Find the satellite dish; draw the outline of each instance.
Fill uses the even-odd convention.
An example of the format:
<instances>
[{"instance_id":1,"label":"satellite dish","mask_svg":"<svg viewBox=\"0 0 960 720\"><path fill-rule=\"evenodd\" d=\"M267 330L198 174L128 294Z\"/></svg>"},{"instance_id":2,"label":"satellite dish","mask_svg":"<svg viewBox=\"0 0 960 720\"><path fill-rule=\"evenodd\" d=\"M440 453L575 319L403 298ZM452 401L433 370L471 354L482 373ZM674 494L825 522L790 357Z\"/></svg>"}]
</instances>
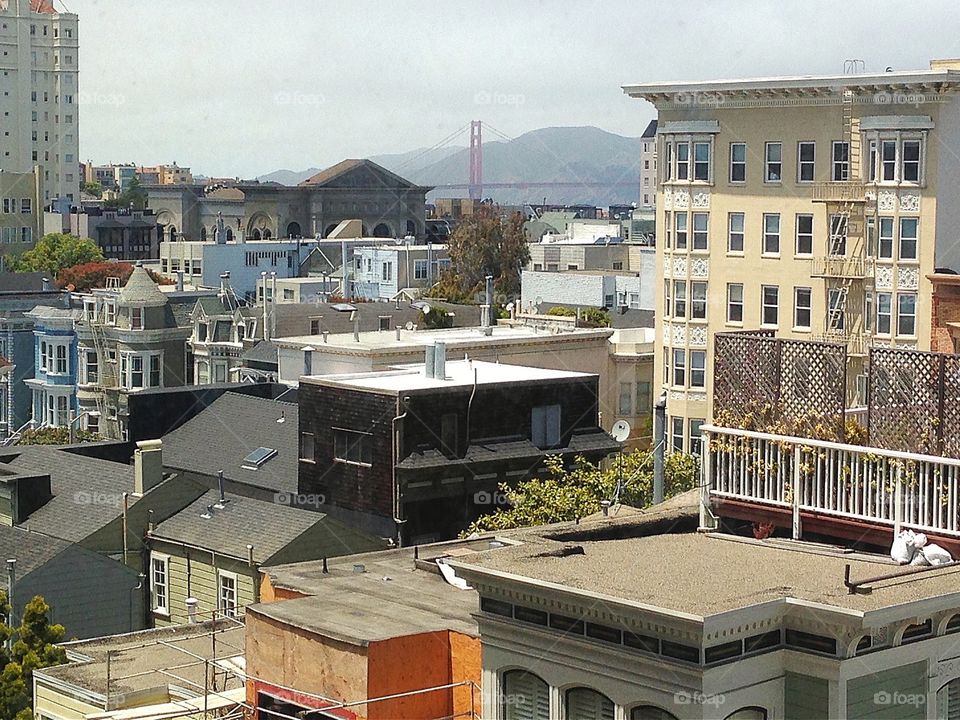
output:
<instances>
[{"instance_id":1,"label":"satellite dish","mask_svg":"<svg viewBox=\"0 0 960 720\"><path fill-rule=\"evenodd\" d=\"M425 303L422 309L422 313L427 316L431 311L432 309L430 305Z\"/></svg>"},{"instance_id":2,"label":"satellite dish","mask_svg":"<svg viewBox=\"0 0 960 720\"><path fill-rule=\"evenodd\" d=\"M630 424L624 420L619 420L612 426L611 435L619 442L624 442L629 438L631 430Z\"/></svg>"},{"instance_id":3,"label":"satellite dish","mask_svg":"<svg viewBox=\"0 0 960 720\"><path fill-rule=\"evenodd\" d=\"M414 329L414 325L412 321L408 321L404 326L406 330L411 331Z\"/></svg>"},{"instance_id":4,"label":"satellite dish","mask_svg":"<svg viewBox=\"0 0 960 720\"><path fill-rule=\"evenodd\" d=\"M401 238L395 238L394 241L395 245L399 246L403 244L405 239Z\"/></svg>"},{"instance_id":5,"label":"satellite dish","mask_svg":"<svg viewBox=\"0 0 960 720\"><path fill-rule=\"evenodd\" d=\"M543 300L541 296L537 296L534 302L535 305L538 306L542 304Z\"/></svg>"}]
</instances>

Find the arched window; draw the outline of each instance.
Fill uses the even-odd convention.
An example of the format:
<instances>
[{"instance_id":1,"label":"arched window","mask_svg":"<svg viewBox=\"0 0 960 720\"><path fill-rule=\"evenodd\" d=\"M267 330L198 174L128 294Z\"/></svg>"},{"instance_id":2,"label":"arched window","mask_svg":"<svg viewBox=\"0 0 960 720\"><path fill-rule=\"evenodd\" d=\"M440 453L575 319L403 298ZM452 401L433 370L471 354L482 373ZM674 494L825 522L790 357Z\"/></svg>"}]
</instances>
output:
<instances>
[{"instance_id":1,"label":"arched window","mask_svg":"<svg viewBox=\"0 0 960 720\"><path fill-rule=\"evenodd\" d=\"M200 237L201 241L206 241L207 237L207 230L205 226L202 226L201 229L200 233Z\"/></svg>"},{"instance_id":2,"label":"arched window","mask_svg":"<svg viewBox=\"0 0 960 720\"><path fill-rule=\"evenodd\" d=\"M170 242L171 241L175 241L176 239L176 230L175 226L171 225L168 230L168 234Z\"/></svg>"},{"instance_id":3,"label":"arched window","mask_svg":"<svg viewBox=\"0 0 960 720\"><path fill-rule=\"evenodd\" d=\"M406 220L406 235L411 235L416 236L416 225L415 221L411 220Z\"/></svg>"},{"instance_id":4,"label":"arched window","mask_svg":"<svg viewBox=\"0 0 960 720\"><path fill-rule=\"evenodd\" d=\"M726 717L725 720L767 720L767 712L763 708L757 707L748 707L737 710Z\"/></svg>"},{"instance_id":5,"label":"arched window","mask_svg":"<svg viewBox=\"0 0 960 720\"><path fill-rule=\"evenodd\" d=\"M254 229L252 235L252 239L255 240L260 240L261 238L261 233L259 229Z\"/></svg>"},{"instance_id":6,"label":"arched window","mask_svg":"<svg viewBox=\"0 0 960 720\"><path fill-rule=\"evenodd\" d=\"M648 705L632 708L630 715L630 720L677 720L677 717L659 707Z\"/></svg>"},{"instance_id":7,"label":"arched window","mask_svg":"<svg viewBox=\"0 0 960 720\"><path fill-rule=\"evenodd\" d=\"M945 720L960 720L960 677L943 685L938 691L936 696L937 708L936 717Z\"/></svg>"},{"instance_id":8,"label":"arched window","mask_svg":"<svg viewBox=\"0 0 960 720\"><path fill-rule=\"evenodd\" d=\"M383 238L390 237L391 233L390 228L386 223L379 223L374 229L374 237Z\"/></svg>"},{"instance_id":9,"label":"arched window","mask_svg":"<svg viewBox=\"0 0 960 720\"><path fill-rule=\"evenodd\" d=\"M267 240L271 239L272 235L272 231L268 228L263 230L263 239Z\"/></svg>"},{"instance_id":10,"label":"arched window","mask_svg":"<svg viewBox=\"0 0 960 720\"><path fill-rule=\"evenodd\" d=\"M230 228L226 228L226 238L227 242L232 242L234 238L234 234L232 229Z\"/></svg>"},{"instance_id":11,"label":"arched window","mask_svg":"<svg viewBox=\"0 0 960 720\"><path fill-rule=\"evenodd\" d=\"M512 670L503 674L501 702L504 720L550 720L549 693L549 687L541 678L523 670Z\"/></svg>"},{"instance_id":12,"label":"arched window","mask_svg":"<svg viewBox=\"0 0 960 720\"><path fill-rule=\"evenodd\" d=\"M290 238L297 238L302 236L302 233L300 224L296 222L290 222L287 227L287 236Z\"/></svg>"},{"instance_id":13,"label":"arched window","mask_svg":"<svg viewBox=\"0 0 960 720\"><path fill-rule=\"evenodd\" d=\"M614 720L614 706L612 701L604 695L594 690L582 687L568 690L566 694L566 720Z\"/></svg>"}]
</instances>

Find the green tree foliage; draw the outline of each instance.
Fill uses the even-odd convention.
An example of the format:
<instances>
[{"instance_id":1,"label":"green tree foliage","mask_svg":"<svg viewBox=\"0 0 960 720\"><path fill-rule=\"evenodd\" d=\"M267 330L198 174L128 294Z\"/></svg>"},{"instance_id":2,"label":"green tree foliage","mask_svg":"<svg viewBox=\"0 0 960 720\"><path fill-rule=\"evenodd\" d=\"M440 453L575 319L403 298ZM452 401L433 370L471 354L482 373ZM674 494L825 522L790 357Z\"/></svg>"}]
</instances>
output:
<instances>
[{"instance_id":1,"label":"green tree foliage","mask_svg":"<svg viewBox=\"0 0 960 720\"><path fill-rule=\"evenodd\" d=\"M104 288L108 277L118 277L122 286L126 283L135 268L129 263L101 261L78 264L64 269L57 275L57 285L62 288L71 288L76 291L84 292L94 288ZM163 285L174 284L174 280L157 274L147 268L148 275L157 283Z\"/></svg>"},{"instance_id":2,"label":"green tree foliage","mask_svg":"<svg viewBox=\"0 0 960 720\"><path fill-rule=\"evenodd\" d=\"M148 199L148 194L141 184L138 178L134 177L128 184L127 188L116 198L104 201L104 207L113 208L132 208L136 210L142 210L146 208Z\"/></svg>"},{"instance_id":3,"label":"green tree foliage","mask_svg":"<svg viewBox=\"0 0 960 720\"><path fill-rule=\"evenodd\" d=\"M6 592L0 590L0 611L2 618L0 625L0 640L4 641L0 654L3 669L0 673L0 718L10 718L14 720L32 720L32 675L34 670L64 663L66 659L66 652L55 644L63 640L65 632L63 625L50 623L49 607L42 597L36 596L25 606L20 625L14 630L9 626L10 606ZM6 649L6 638L15 637L11 654Z\"/></svg>"},{"instance_id":4,"label":"green tree foliage","mask_svg":"<svg viewBox=\"0 0 960 720\"><path fill-rule=\"evenodd\" d=\"M549 473L547 477L529 479L512 488L506 484L501 484L500 489L506 498L508 505L478 519L468 528L467 533L524 527L577 519L598 512L601 508L601 501L613 499L620 483L619 502L636 507L647 507L653 503L653 453L647 450L637 450L614 459L603 470L579 456L568 471L559 456L549 456L545 462ZM665 460L664 497L668 498L696 487L699 481L699 460L694 456L674 452Z\"/></svg>"},{"instance_id":5,"label":"green tree foliage","mask_svg":"<svg viewBox=\"0 0 960 720\"><path fill-rule=\"evenodd\" d=\"M563 317L576 317L576 311L571 308L559 306L554 306L549 309L546 314L550 316Z\"/></svg>"},{"instance_id":6,"label":"green tree foliage","mask_svg":"<svg viewBox=\"0 0 960 720\"><path fill-rule=\"evenodd\" d=\"M611 323L611 319L607 310L599 308L585 308L581 310L580 319L581 326L588 327L610 327Z\"/></svg>"},{"instance_id":7,"label":"green tree foliage","mask_svg":"<svg viewBox=\"0 0 960 720\"><path fill-rule=\"evenodd\" d=\"M70 443L70 436L68 427L43 427L25 430L21 435L17 445L66 445ZM74 432L74 443L93 442L101 439L96 434L77 428Z\"/></svg>"},{"instance_id":8,"label":"green tree foliage","mask_svg":"<svg viewBox=\"0 0 960 720\"><path fill-rule=\"evenodd\" d=\"M521 268L530 260L529 250L523 230L524 219L518 212L505 220L495 207L485 205L479 212L461 222L449 237L448 246L453 271L459 288L466 293L476 293L483 289L486 275L493 275L496 291L508 297L519 296Z\"/></svg>"},{"instance_id":9,"label":"green tree foliage","mask_svg":"<svg viewBox=\"0 0 960 720\"><path fill-rule=\"evenodd\" d=\"M82 191L97 198L101 198L104 190L102 184L98 181L84 182L82 186Z\"/></svg>"},{"instance_id":10,"label":"green tree foliage","mask_svg":"<svg viewBox=\"0 0 960 720\"><path fill-rule=\"evenodd\" d=\"M90 239L82 239L72 235L60 233L50 233L42 237L32 249L10 259L8 263L9 269L18 272L47 272L54 278L62 269L83 263L103 261L104 257L96 243Z\"/></svg>"},{"instance_id":11,"label":"green tree foliage","mask_svg":"<svg viewBox=\"0 0 960 720\"><path fill-rule=\"evenodd\" d=\"M453 316L442 307L432 306L429 313L421 312L418 317L418 325L428 329L443 329L453 327Z\"/></svg>"}]
</instances>

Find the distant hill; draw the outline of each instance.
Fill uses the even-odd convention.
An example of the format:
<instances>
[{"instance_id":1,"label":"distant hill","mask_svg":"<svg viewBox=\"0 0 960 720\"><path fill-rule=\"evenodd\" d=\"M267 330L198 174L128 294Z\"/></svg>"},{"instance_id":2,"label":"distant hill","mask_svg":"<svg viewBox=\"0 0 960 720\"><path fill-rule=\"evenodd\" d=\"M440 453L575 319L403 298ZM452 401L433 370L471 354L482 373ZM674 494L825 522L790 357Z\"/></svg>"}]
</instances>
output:
<instances>
[{"instance_id":1,"label":"distant hill","mask_svg":"<svg viewBox=\"0 0 960 720\"><path fill-rule=\"evenodd\" d=\"M505 204L542 201L545 197L549 203L586 203L600 206L637 201L639 191L640 139L610 133L595 127L554 127L530 131L510 141L484 141L484 183L587 183L581 187L548 188L531 185L527 189L487 188L483 195ZM446 147L438 149L418 149L406 153L372 156L371 160L412 181L425 186L467 183L469 178L469 149L464 147ZM318 169L313 168L299 172L280 170L260 177L260 181L270 181L294 185L316 173ZM439 189L431 193L429 198L466 196L466 190Z\"/></svg>"}]
</instances>

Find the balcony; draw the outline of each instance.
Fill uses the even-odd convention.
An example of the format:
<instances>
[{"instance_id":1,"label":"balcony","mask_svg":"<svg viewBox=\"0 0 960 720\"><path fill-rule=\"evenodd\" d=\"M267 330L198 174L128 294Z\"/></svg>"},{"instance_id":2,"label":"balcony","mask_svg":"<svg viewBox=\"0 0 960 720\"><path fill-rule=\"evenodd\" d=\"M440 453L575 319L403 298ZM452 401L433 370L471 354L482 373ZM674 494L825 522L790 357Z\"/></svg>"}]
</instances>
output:
<instances>
[{"instance_id":1,"label":"balcony","mask_svg":"<svg viewBox=\"0 0 960 720\"><path fill-rule=\"evenodd\" d=\"M837 203L850 202L865 203L867 200L865 183L850 181L838 181L836 182L822 182L814 184L812 190L812 200L816 202L833 202Z\"/></svg>"},{"instance_id":2,"label":"balcony","mask_svg":"<svg viewBox=\"0 0 960 720\"><path fill-rule=\"evenodd\" d=\"M862 280L873 276L874 268L874 259L864 257L852 257L831 255L812 258L810 273L812 277L843 279L853 279Z\"/></svg>"},{"instance_id":3,"label":"balcony","mask_svg":"<svg viewBox=\"0 0 960 720\"><path fill-rule=\"evenodd\" d=\"M812 532L829 527L830 534L843 536L848 531L852 537L889 545L893 533L908 528L960 543L960 459L708 425L703 427L707 452L704 457L702 501L721 515L792 527L795 539L801 536L801 526Z\"/></svg>"},{"instance_id":4,"label":"balcony","mask_svg":"<svg viewBox=\"0 0 960 720\"><path fill-rule=\"evenodd\" d=\"M868 354L871 342L871 336L861 332L839 330L835 331L830 331L817 335L812 338L815 341L841 344L846 346L846 351L849 356L865 356ZM849 316L845 319L850 320Z\"/></svg>"}]
</instances>

